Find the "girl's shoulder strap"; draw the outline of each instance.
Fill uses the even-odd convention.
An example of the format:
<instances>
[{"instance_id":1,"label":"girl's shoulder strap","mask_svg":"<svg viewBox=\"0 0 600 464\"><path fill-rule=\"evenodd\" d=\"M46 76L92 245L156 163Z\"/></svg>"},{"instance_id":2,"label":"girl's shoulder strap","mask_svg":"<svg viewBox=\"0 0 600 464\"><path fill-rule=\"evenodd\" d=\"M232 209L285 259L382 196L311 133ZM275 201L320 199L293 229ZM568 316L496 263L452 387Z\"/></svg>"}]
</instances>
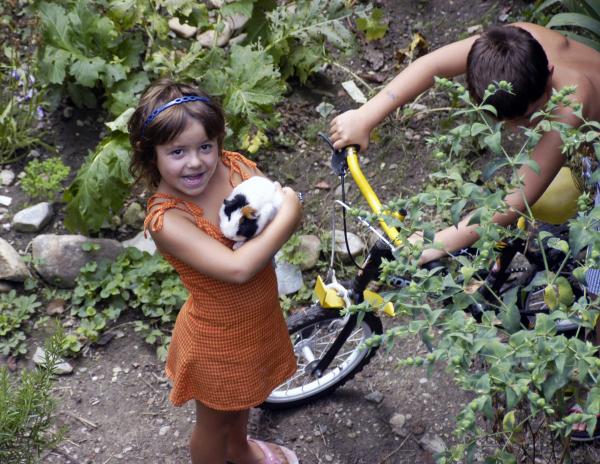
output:
<instances>
[{"instance_id":1,"label":"girl's shoulder strap","mask_svg":"<svg viewBox=\"0 0 600 464\"><path fill-rule=\"evenodd\" d=\"M229 180L232 187L234 187L233 176L236 172L241 178L244 181L255 175L255 171L257 167L256 163L248 159L239 153L227 151L224 150L222 159L224 164L230 169L229 174Z\"/></svg>"},{"instance_id":2,"label":"girl's shoulder strap","mask_svg":"<svg viewBox=\"0 0 600 464\"><path fill-rule=\"evenodd\" d=\"M197 227L216 239L220 239L220 234L210 222L203 217L203 209L195 204L168 194L158 193L150 197L147 203L147 215L144 222L144 235L147 237L148 230L155 232L163 229L164 216L165 212L171 209L176 209L182 211L193 219Z\"/></svg>"}]
</instances>

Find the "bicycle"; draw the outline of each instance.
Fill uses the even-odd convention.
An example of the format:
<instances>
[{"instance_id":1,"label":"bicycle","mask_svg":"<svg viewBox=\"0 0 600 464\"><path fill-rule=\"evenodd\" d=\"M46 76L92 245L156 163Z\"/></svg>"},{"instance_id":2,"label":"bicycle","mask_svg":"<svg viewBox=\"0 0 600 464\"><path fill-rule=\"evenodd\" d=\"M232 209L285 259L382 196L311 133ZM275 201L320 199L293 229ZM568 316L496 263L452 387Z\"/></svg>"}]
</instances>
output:
<instances>
[{"instance_id":1,"label":"bicycle","mask_svg":"<svg viewBox=\"0 0 600 464\"><path fill-rule=\"evenodd\" d=\"M380 217L379 224L387 236L377 233L380 239L369 249L363 265L351 281L344 284L336 281L335 275L327 286L319 276L314 290L319 300L306 309L292 314L287 322L298 363L298 370L291 379L274 389L262 407L268 409L284 409L304 405L329 394L349 381L369 363L378 349L378 345L367 347L365 343L371 336L383 334L381 312L393 316L395 312L392 302L385 303L384 297L367 289L370 282L379 281L382 260L394 260L394 251L402 245L398 238L398 230ZM546 268L558 270L558 274L569 277L577 299L583 293L570 274L575 266L573 259L565 259L565 254L542 243L542 247L531 246L525 238L515 238L499 245L499 254L485 275L481 276L481 284L477 291L480 297L466 309L480 323L485 311L497 309L498 298L515 288L520 289L518 305L521 325L530 329L534 327L536 314L551 312L544 301L543 287L534 285L536 276ZM350 173L362 196L376 215L382 215L382 204L361 170L356 146L337 151L332 147L331 164L334 172L340 176L342 185L342 211L349 208L345 201L344 180L346 173ZM570 337L581 334L577 320L556 321L556 332ZM344 312L345 308L366 301L380 310L358 314ZM554 235L559 237L567 232L567 227L546 226L551 228ZM398 288L408 284L404 278L398 276L393 284ZM392 214L402 221L406 211L400 211ZM517 255L527 262L513 264ZM430 263L430 267L440 267L440 262Z\"/></svg>"}]
</instances>

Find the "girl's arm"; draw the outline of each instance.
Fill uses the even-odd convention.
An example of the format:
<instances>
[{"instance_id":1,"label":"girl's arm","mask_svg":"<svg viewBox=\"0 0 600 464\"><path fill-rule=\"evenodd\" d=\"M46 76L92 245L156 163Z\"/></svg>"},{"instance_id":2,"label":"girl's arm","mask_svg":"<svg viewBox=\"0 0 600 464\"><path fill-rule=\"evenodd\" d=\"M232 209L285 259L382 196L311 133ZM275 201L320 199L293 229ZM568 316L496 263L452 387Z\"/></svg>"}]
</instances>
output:
<instances>
[{"instance_id":1,"label":"girl's arm","mask_svg":"<svg viewBox=\"0 0 600 464\"><path fill-rule=\"evenodd\" d=\"M368 147L370 132L389 114L402 105L411 101L434 84L434 76L443 77L453 77L465 73L467 68L467 58L470 48L478 36L475 36L444 46L414 61L399 74L376 95L370 100L358 109L345 112L333 119L330 125L330 134L336 150L356 143L363 150Z\"/></svg>"},{"instance_id":2,"label":"girl's arm","mask_svg":"<svg viewBox=\"0 0 600 464\"><path fill-rule=\"evenodd\" d=\"M279 211L270 224L259 234L234 251L197 228L195 224L177 210L170 210L165 213L162 230L150 232L161 252L171 255L182 261L201 273L222 281L236 283L245 283L266 266L280 248L289 238L299 224L302 215L301 206L296 193L291 189L287 187L281 190L283 201Z\"/></svg>"}]
</instances>

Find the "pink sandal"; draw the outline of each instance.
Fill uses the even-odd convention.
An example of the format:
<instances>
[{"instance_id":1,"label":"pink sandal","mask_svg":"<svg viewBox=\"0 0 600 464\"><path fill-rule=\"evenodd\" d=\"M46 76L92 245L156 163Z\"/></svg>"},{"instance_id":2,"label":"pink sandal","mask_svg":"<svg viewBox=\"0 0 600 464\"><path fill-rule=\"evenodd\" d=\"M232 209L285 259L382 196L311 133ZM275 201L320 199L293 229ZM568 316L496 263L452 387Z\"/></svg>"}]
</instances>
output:
<instances>
[{"instance_id":1,"label":"pink sandal","mask_svg":"<svg viewBox=\"0 0 600 464\"><path fill-rule=\"evenodd\" d=\"M248 441L255 443L260 449L263 453L265 458L263 464L299 464L298 458L295 453L291 450L283 446L275 444L270 444L271 446L275 446L279 448L285 457L286 461L283 461L275 455L266 442L251 438L248 438Z\"/></svg>"}]
</instances>

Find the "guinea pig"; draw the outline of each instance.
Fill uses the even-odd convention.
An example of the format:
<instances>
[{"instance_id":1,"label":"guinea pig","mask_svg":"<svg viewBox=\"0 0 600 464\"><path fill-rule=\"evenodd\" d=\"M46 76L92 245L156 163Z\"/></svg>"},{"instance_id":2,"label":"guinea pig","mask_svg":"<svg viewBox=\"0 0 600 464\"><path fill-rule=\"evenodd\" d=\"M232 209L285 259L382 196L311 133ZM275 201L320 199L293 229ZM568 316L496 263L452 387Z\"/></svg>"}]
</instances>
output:
<instances>
[{"instance_id":1,"label":"guinea pig","mask_svg":"<svg viewBox=\"0 0 600 464\"><path fill-rule=\"evenodd\" d=\"M220 227L224 236L236 242L233 248L238 248L246 241L260 233L276 214L282 202L282 196L279 190L279 184L261 176L254 176L236 186L229 197L225 199L219 213Z\"/></svg>"}]
</instances>

